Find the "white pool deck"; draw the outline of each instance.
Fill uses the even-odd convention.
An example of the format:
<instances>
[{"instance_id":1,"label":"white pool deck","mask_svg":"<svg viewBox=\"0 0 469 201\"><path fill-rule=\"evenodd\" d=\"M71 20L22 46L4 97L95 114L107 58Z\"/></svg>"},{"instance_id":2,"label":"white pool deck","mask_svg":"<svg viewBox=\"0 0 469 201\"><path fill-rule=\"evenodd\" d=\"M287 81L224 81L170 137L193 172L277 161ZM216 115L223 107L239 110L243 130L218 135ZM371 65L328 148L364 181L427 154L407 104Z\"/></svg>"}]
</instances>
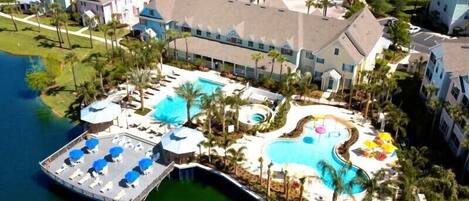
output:
<instances>
[{"instance_id":1,"label":"white pool deck","mask_svg":"<svg viewBox=\"0 0 469 201\"><path fill-rule=\"evenodd\" d=\"M357 155L351 151L363 146L364 141L374 139L377 132L370 123L363 118L360 113L354 113L348 110L336 107L324 105L320 105L300 106L292 103L291 108L287 116L287 122L282 128L268 133L260 133L256 136L246 136L239 140L231 147L236 148L243 146L247 148L245 152L246 160L243 165L247 170L255 174L259 174L258 165L259 167L258 158L264 156L263 147L272 141L279 138L282 134L290 132L294 130L299 120L310 115L316 116L331 115L350 122L358 129L359 133L358 141L350 148L350 159L353 164L364 170L367 174L371 176L380 169L386 168L398 158L394 157L389 157L383 161L379 161L375 159L362 157ZM180 74L172 82L163 87L148 99L145 100L145 107L152 109L156 104L167 96L174 96L174 88L187 81L194 81L199 78L215 81L225 85L223 89L225 93L229 94L237 89L241 89L246 86L220 76L219 72L211 71L207 72L195 71L189 71L166 65L163 65L162 75L167 75ZM110 129L99 134L104 135L124 132L131 133L136 136L154 143L159 143L161 140L161 135L148 133L150 129L162 134L167 132L174 127L154 120L151 112L145 116L134 114L134 109L123 109L123 112L118 119ZM317 196L322 196L326 200L331 200L333 191L324 185L317 179L307 179L305 190L305 195L308 200L316 200ZM295 171L300 171L307 175L318 175L314 169L303 165L297 165L293 164L288 166ZM129 126L133 124L138 124L149 129L143 131ZM354 194L355 200L363 200L364 193ZM350 196L342 195L339 200L352 200ZM216 147L217 153L223 153L222 148ZM202 152L207 153L208 149L202 147ZM264 161L267 165L270 161ZM278 170L282 167L274 167ZM263 172L264 176L268 173Z\"/></svg>"},{"instance_id":2,"label":"white pool deck","mask_svg":"<svg viewBox=\"0 0 469 201\"><path fill-rule=\"evenodd\" d=\"M246 136L238 141L233 147L239 147L244 146L247 148L245 153L246 157L246 161L244 165L248 170L255 174L259 174L258 169L259 164L258 159L260 156L269 157L264 156L264 146L273 140L277 139L284 133L288 133L294 130L298 121L307 116L311 115L316 116L331 115L351 122L359 130L359 137L357 142L349 149L353 150L363 146L363 142L367 140L373 140L377 132L369 122L365 120L359 113L355 114L348 110L331 106L321 105L301 106L293 104L287 116L287 121L284 127L272 132L264 133L260 133L256 136ZM383 161L379 161L373 158L367 158L356 155L354 152L350 151L350 158L352 163L365 171L369 176L381 169L386 168L398 158L396 157L389 157ZM333 191L324 185L319 179L309 178L306 183L305 192L305 196L310 200L316 200L320 195L326 200L331 200ZM305 175L318 175L315 169L302 165L289 165L289 172L301 171ZM363 200L364 193L354 194L355 200ZM342 195L339 200L352 200L350 196ZM281 170L282 167L276 167L274 165L273 169ZM264 160L265 166L271 161ZM264 166L264 174L266 177L266 169Z\"/></svg>"}]
</instances>

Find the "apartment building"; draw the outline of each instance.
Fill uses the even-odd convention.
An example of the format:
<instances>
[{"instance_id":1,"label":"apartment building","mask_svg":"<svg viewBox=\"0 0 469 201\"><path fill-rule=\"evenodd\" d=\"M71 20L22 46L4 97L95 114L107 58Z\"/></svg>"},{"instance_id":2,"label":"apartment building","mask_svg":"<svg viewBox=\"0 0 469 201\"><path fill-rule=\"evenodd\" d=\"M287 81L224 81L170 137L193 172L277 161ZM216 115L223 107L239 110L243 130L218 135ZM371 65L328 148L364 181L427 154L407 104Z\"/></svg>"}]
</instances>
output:
<instances>
[{"instance_id":1,"label":"apartment building","mask_svg":"<svg viewBox=\"0 0 469 201\"><path fill-rule=\"evenodd\" d=\"M97 16L99 23L108 23L112 21L113 16L121 23L131 25L137 24L139 21L139 15L145 4L145 0L77 0L76 3L78 12L82 13L83 21L86 22L85 18Z\"/></svg>"},{"instance_id":2,"label":"apartment building","mask_svg":"<svg viewBox=\"0 0 469 201\"><path fill-rule=\"evenodd\" d=\"M440 20L443 23L448 26L448 34L452 34L455 28L458 28L464 31L466 28L466 24L469 19L469 0L432 0L429 7L429 11L437 12Z\"/></svg>"}]
</instances>

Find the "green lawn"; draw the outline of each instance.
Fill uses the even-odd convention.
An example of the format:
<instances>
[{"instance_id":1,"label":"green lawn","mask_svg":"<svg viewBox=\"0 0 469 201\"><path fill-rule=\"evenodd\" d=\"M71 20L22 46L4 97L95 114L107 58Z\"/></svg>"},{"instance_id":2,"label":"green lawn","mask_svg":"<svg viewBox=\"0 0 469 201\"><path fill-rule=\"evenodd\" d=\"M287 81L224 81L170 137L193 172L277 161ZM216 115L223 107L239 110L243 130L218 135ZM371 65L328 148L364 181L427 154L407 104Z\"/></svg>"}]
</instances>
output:
<instances>
[{"instance_id":1,"label":"green lawn","mask_svg":"<svg viewBox=\"0 0 469 201\"><path fill-rule=\"evenodd\" d=\"M68 27L69 31L77 31L84 27L81 27L77 22L70 20L68 20ZM39 18L39 22L42 24L53 26L54 26L51 20L51 17L44 16L40 16ZM34 17L32 18L30 18L29 21L36 22L36 18ZM63 26L62 28L64 29Z\"/></svg>"},{"instance_id":2,"label":"green lawn","mask_svg":"<svg viewBox=\"0 0 469 201\"><path fill-rule=\"evenodd\" d=\"M9 52L13 54L24 55L38 55L43 57L52 56L62 61L66 53L70 51L75 51L80 58L82 59L92 52L100 51L104 51L104 44L94 41L94 49L89 49L89 39L87 38L70 35L70 40L77 47L72 50L58 48L56 32L48 30L42 29L41 33L37 32L35 27L17 21L19 32L13 32L13 26L10 19L0 17L0 50ZM53 95L45 96L41 97L45 104L52 108L54 112L63 117L69 106L75 99L75 95L71 94L70 90L73 89L73 83L71 69L68 65L64 67L63 72L56 80L57 84L66 88ZM77 76L80 83L90 78L94 73L94 69L91 67L84 64L77 64Z\"/></svg>"},{"instance_id":3,"label":"green lawn","mask_svg":"<svg viewBox=\"0 0 469 201\"><path fill-rule=\"evenodd\" d=\"M121 28L116 30L117 34L117 38L120 38L128 34L129 32L129 30L125 28ZM104 38L104 32L98 31L93 30L92 33L93 36L101 37ZM86 31L82 33L86 34L90 34L89 33L88 31ZM112 31L112 29L109 30ZM109 35L108 38L109 40Z\"/></svg>"}]
</instances>

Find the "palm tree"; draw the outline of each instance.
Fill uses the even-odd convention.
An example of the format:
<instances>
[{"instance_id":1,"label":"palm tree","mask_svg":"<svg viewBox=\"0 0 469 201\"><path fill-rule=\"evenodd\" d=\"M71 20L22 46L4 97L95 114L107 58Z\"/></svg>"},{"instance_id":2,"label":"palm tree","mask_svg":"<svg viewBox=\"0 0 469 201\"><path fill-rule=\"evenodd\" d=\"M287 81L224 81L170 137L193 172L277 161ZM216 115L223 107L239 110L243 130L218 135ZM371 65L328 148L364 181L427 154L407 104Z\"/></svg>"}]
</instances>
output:
<instances>
[{"instance_id":1,"label":"palm tree","mask_svg":"<svg viewBox=\"0 0 469 201\"><path fill-rule=\"evenodd\" d=\"M208 125L207 124L208 130L208 134L209 136L212 135L212 121L213 113L215 112L216 108L214 104L212 103L215 101L215 97L212 95L203 94L201 100L201 109L203 110L206 117L206 121Z\"/></svg>"},{"instance_id":2,"label":"palm tree","mask_svg":"<svg viewBox=\"0 0 469 201\"><path fill-rule=\"evenodd\" d=\"M166 31L167 39L168 41L172 41L174 46L174 58L177 59L177 45L176 41L181 35L178 31L173 29L170 29Z\"/></svg>"},{"instance_id":3,"label":"palm tree","mask_svg":"<svg viewBox=\"0 0 469 201\"><path fill-rule=\"evenodd\" d=\"M97 96L98 94L94 80L93 80L82 83L78 88L78 97L81 99L82 105L88 105L93 102L97 100Z\"/></svg>"},{"instance_id":4,"label":"palm tree","mask_svg":"<svg viewBox=\"0 0 469 201\"><path fill-rule=\"evenodd\" d=\"M360 185L359 180L362 180L358 178L365 176L363 175L365 174L358 174L353 178L349 181L346 182L346 176L347 172L352 170L352 164L350 163L344 166L337 170L331 165L326 162L326 161L323 160L318 163L320 169L321 175L322 180L331 179L332 187L334 191L332 200L337 201L337 200L341 194L348 194L353 197L353 193L352 189L353 186Z\"/></svg>"},{"instance_id":5,"label":"palm tree","mask_svg":"<svg viewBox=\"0 0 469 201\"><path fill-rule=\"evenodd\" d=\"M227 98L224 93L221 89L217 89L214 94L216 102L219 104L219 110L217 111L217 115L220 120L221 120L222 126L222 133L225 134L226 132L226 112L225 110Z\"/></svg>"},{"instance_id":6,"label":"palm tree","mask_svg":"<svg viewBox=\"0 0 469 201\"><path fill-rule=\"evenodd\" d=\"M67 53L64 59L65 64L66 63L70 63L72 72L73 80L74 81L75 93L77 90L77 84L75 70L75 64L79 61L78 57L74 51Z\"/></svg>"},{"instance_id":7,"label":"palm tree","mask_svg":"<svg viewBox=\"0 0 469 201\"><path fill-rule=\"evenodd\" d=\"M274 49L268 52L268 57L272 58L271 59L271 63L272 63L270 75L269 77L272 78L275 62L279 57L281 55L280 52Z\"/></svg>"},{"instance_id":8,"label":"palm tree","mask_svg":"<svg viewBox=\"0 0 469 201\"><path fill-rule=\"evenodd\" d=\"M106 60L102 54L100 53L93 53L85 60L90 63L91 63L94 69L95 69L99 76L101 90L104 95L106 93L104 87L104 80L103 75L105 70Z\"/></svg>"},{"instance_id":9,"label":"palm tree","mask_svg":"<svg viewBox=\"0 0 469 201\"><path fill-rule=\"evenodd\" d=\"M69 36L68 23L67 24L68 18L68 14L65 12L61 12L57 15L59 16L59 21L58 21L59 23L64 25L66 33L67 41L69 49L72 49L72 47Z\"/></svg>"},{"instance_id":10,"label":"palm tree","mask_svg":"<svg viewBox=\"0 0 469 201\"><path fill-rule=\"evenodd\" d=\"M243 146L237 149L231 148L227 151L230 156L230 162L234 167L234 171L235 175L239 175L237 173L237 164L245 160L245 157L244 150L246 150L246 148L247 147Z\"/></svg>"},{"instance_id":11,"label":"palm tree","mask_svg":"<svg viewBox=\"0 0 469 201\"><path fill-rule=\"evenodd\" d=\"M280 65L280 74L279 81L281 84L282 80L283 68L283 63L289 60L288 59L288 58L282 55L279 55L277 59L277 63L278 61Z\"/></svg>"},{"instance_id":12,"label":"palm tree","mask_svg":"<svg viewBox=\"0 0 469 201\"><path fill-rule=\"evenodd\" d=\"M99 27L98 27L101 32L103 32L105 42L105 46L107 52L108 50L108 45L107 38L108 32L110 28L107 24L100 24Z\"/></svg>"},{"instance_id":13,"label":"palm tree","mask_svg":"<svg viewBox=\"0 0 469 201\"><path fill-rule=\"evenodd\" d=\"M456 104L452 105L448 104L449 106L447 107L448 113L453 120L453 122L452 126L450 130L450 134L452 134L454 130L454 128L456 124L461 122L464 120L465 112L460 104Z\"/></svg>"},{"instance_id":14,"label":"palm tree","mask_svg":"<svg viewBox=\"0 0 469 201\"><path fill-rule=\"evenodd\" d=\"M300 180L300 190L299 197L300 201L301 201L303 200L304 186L306 179L306 177L302 177L298 180Z\"/></svg>"},{"instance_id":15,"label":"palm tree","mask_svg":"<svg viewBox=\"0 0 469 201\"><path fill-rule=\"evenodd\" d=\"M208 135L206 140L203 144L204 147L208 148L208 155L209 163L213 162L212 161L212 155L211 151L212 153L212 148L216 145L216 141L214 136L212 135Z\"/></svg>"},{"instance_id":16,"label":"palm tree","mask_svg":"<svg viewBox=\"0 0 469 201\"><path fill-rule=\"evenodd\" d=\"M251 59L254 60L255 64L255 79L257 83L258 80L258 62L263 59L264 59L264 57L262 53L254 53L251 55Z\"/></svg>"},{"instance_id":17,"label":"palm tree","mask_svg":"<svg viewBox=\"0 0 469 201\"><path fill-rule=\"evenodd\" d=\"M284 169L283 172L284 192L285 196L285 200L288 201L289 193L289 181L288 170Z\"/></svg>"},{"instance_id":18,"label":"palm tree","mask_svg":"<svg viewBox=\"0 0 469 201\"><path fill-rule=\"evenodd\" d=\"M52 18L51 20L53 21L56 28L56 31L60 48L63 48L62 44L63 42L63 40L61 36L60 24L61 19L58 15L58 14L60 11L60 5L57 3L51 3L49 7L51 10L53 14Z\"/></svg>"},{"instance_id":19,"label":"palm tree","mask_svg":"<svg viewBox=\"0 0 469 201\"><path fill-rule=\"evenodd\" d=\"M236 121L235 130L238 131L239 129L239 111L242 104L244 104L245 101L242 99L241 98L241 93L234 93L233 96L231 96L227 97L227 101L231 106L231 108L235 110L235 123Z\"/></svg>"},{"instance_id":20,"label":"palm tree","mask_svg":"<svg viewBox=\"0 0 469 201\"><path fill-rule=\"evenodd\" d=\"M312 89L310 86L311 80L312 82L312 77L311 73L307 72L302 76L302 77L299 83L299 87L300 99L305 96L309 94Z\"/></svg>"},{"instance_id":21,"label":"palm tree","mask_svg":"<svg viewBox=\"0 0 469 201\"><path fill-rule=\"evenodd\" d=\"M259 185L262 186L262 181L263 165L263 157L261 156L258 158L259 166L260 164L259 169L260 169L259 176Z\"/></svg>"},{"instance_id":22,"label":"palm tree","mask_svg":"<svg viewBox=\"0 0 469 201\"><path fill-rule=\"evenodd\" d=\"M93 39L92 34L93 24L95 20L95 18L85 17L85 23L88 25L89 35L90 48L93 48Z\"/></svg>"},{"instance_id":23,"label":"palm tree","mask_svg":"<svg viewBox=\"0 0 469 201\"><path fill-rule=\"evenodd\" d=\"M270 197L271 187L270 189L271 183L271 168L273 165L273 164L271 161L268 165L267 174L267 196L268 198Z\"/></svg>"},{"instance_id":24,"label":"palm tree","mask_svg":"<svg viewBox=\"0 0 469 201\"><path fill-rule=\"evenodd\" d=\"M406 127L409 122L410 121L406 113L402 111L399 109L395 110L397 111L392 111L390 115L391 126L395 132L395 140L397 140L399 136L399 131L401 131L405 134L406 132L405 125Z\"/></svg>"},{"instance_id":25,"label":"palm tree","mask_svg":"<svg viewBox=\"0 0 469 201\"><path fill-rule=\"evenodd\" d=\"M35 14L36 21L38 26L38 32L41 32L41 25L39 21L39 13L41 10L40 5L39 7L39 3L32 3L30 8L31 12Z\"/></svg>"},{"instance_id":26,"label":"palm tree","mask_svg":"<svg viewBox=\"0 0 469 201\"><path fill-rule=\"evenodd\" d=\"M191 119L190 110L193 104L195 104L195 103L197 99L198 98L203 95L202 91L190 82L186 82L178 87L175 91L177 95L181 96L186 102L187 122L191 123Z\"/></svg>"},{"instance_id":27,"label":"palm tree","mask_svg":"<svg viewBox=\"0 0 469 201\"><path fill-rule=\"evenodd\" d=\"M425 98L430 99L435 95L436 95L435 93L438 89L435 85L431 84L429 86L428 84L425 88L425 89L427 93L427 97Z\"/></svg>"},{"instance_id":28,"label":"palm tree","mask_svg":"<svg viewBox=\"0 0 469 201\"><path fill-rule=\"evenodd\" d=\"M117 26L119 23L118 19L117 18L118 14L114 13L113 15L112 13L112 19L110 23L109 23L113 30L114 35L114 39L111 38L111 41L112 39L115 43L116 48L118 46L117 39Z\"/></svg>"},{"instance_id":29,"label":"palm tree","mask_svg":"<svg viewBox=\"0 0 469 201\"><path fill-rule=\"evenodd\" d=\"M431 99L428 104L429 106L432 110L433 111L433 115L431 127L431 132L434 133L434 127L438 116L439 118L441 110L445 105L445 102L442 100L438 98L435 97Z\"/></svg>"},{"instance_id":30,"label":"palm tree","mask_svg":"<svg viewBox=\"0 0 469 201\"><path fill-rule=\"evenodd\" d=\"M13 13L16 13L17 11L16 7L11 5L7 5L9 6L4 6L3 11L8 14L9 14L13 24L15 28L16 33L18 30L18 28L15 20L13 16Z\"/></svg>"},{"instance_id":31,"label":"palm tree","mask_svg":"<svg viewBox=\"0 0 469 201\"><path fill-rule=\"evenodd\" d=\"M367 178L364 174L363 170L360 169L357 171L357 175L363 175L356 178L360 186L364 189L366 193L364 198L362 199L365 201L369 201L376 200L378 197L378 200L383 200L387 197L393 196L395 192L395 189L391 187L391 181L381 181L385 179L386 174L386 170L382 169L375 173L373 178Z\"/></svg>"},{"instance_id":32,"label":"palm tree","mask_svg":"<svg viewBox=\"0 0 469 201\"><path fill-rule=\"evenodd\" d=\"M148 84L151 78L150 75L150 71L146 69L137 69L139 68L130 70L129 75L129 79L130 83L134 85L139 91L140 96L141 104L140 110L143 111L144 109L144 91L148 86Z\"/></svg>"},{"instance_id":33,"label":"palm tree","mask_svg":"<svg viewBox=\"0 0 469 201\"><path fill-rule=\"evenodd\" d=\"M323 9L323 16L326 17L327 15L327 10L330 3L330 1L328 0L320 0L319 8L320 7L324 8Z\"/></svg>"},{"instance_id":34,"label":"palm tree","mask_svg":"<svg viewBox=\"0 0 469 201\"><path fill-rule=\"evenodd\" d=\"M311 13L310 12L310 7L315 5L315 1L317 0L307 0L305 1L305 5L307 8L307 14Z\"/></svg>"},{"instance_id":35,"label":"palm tree","mask_svg":"<svg viewBox=\"0 0 469 201\"><path fill-rule=\"evenodd\" d=\"M229 139L225 133L223 137L223 141L221 141L220 145L223 149L224 150L223 163L225 166L226 168L227 164L227 155L228 151L227 153L229 147L233 144L234 144L234 140L230 138Z\"/></svg>"},{"instance_id":36,"label":"palm tree","mask_svg":"<svg viewBox=\"0 0 469 201\"><path fill-rule=\"evenodd\" d=\"M181 35L182 38L184 38L185 44L185 59L187 63L188 61L188 45L187 38L192 36L193 35L189 32L182 32Z\"/></svg>"}]
</instances>

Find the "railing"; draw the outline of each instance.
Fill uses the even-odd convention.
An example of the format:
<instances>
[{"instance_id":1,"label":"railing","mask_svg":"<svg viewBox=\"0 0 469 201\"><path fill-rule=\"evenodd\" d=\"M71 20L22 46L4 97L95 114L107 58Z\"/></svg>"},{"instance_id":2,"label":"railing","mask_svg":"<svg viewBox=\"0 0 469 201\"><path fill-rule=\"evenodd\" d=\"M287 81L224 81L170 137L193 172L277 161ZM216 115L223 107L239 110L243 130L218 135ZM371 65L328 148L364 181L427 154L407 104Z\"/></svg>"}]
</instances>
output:
<instances>
[{"instance_id":1,"label":"railing","mask_svg":"<svg viewBox=\"0 0 469 201\"><path fill-rule=\"evenodd\" d=\"M170 163L163 172L144 189L134 200L144 200L153 189L160 184L163 179L173 171L174 167L174 161Z\"/></svg>"},{"instance_id":2,"label":"railing","mask_svg":"<svg viewBox=\"0 0 469 201\"><path fill-rule=\"evenodd\" d=\"M80 135L65 145L42 161L39 164L43 167L63 154L69 150L74 146L84 139L84 137L88 132L86 131Z\"/></svg>"}]
</instances>

